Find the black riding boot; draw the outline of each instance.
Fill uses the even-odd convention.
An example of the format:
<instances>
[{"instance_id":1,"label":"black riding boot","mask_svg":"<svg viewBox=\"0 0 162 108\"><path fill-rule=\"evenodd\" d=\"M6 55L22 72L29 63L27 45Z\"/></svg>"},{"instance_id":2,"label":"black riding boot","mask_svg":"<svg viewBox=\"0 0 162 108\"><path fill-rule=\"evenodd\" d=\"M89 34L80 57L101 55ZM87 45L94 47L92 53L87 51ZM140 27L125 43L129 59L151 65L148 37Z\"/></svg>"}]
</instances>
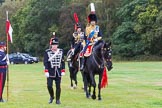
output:
<instances>
[{"instance_id":1,"label":"black riding boot","mask_svg":"<svg viewBox=\"0 0 162 108\"><path fill-rule=\"evenodd\" d=\"M51 104L53 101L54 97L54 93L53 88L48 86L47 89L48 87L48 91L50 95L50 98L48 103Z\"/></svg>"},{"instance_id":2,"label":"black riding boot","mask_svg":"<svg viewBox=\"0 0 162 108\"><path fill-rule=\"evenodd\" d=\"M74 55L71 55L70 57L69 66L72 67L72 64L74 63L72 63L74 59Z\"/></svg>"},{"instance_id":3,"label":"black riding boot","mask_svg":"<svg viewBox=\"0 0 162 108\"><path fill-rule=\"evenodd\" d=\"M84 60L85 62L84 57L83 57L81 58L80 59L80 71L83 71L84 65Z\"/></svg>"},{"instance_id":4,"label":"black riding boot","mask_svg":"<svg viewBox=\"0 0 162 108\"><path fill-rule=\"evenodd\" d=\"M61 104L60 99L61 89L56 89L56 104Z\"/></svg>"},{"instance_id":5,"label":"black riding boot","mask_svg":"<svg viewBox=\"0 0 162 108\"><path fill-rule=\"evenodd\" d=\"M1 97L0 102L5 102Z\"/></svg>"}]
</instances>

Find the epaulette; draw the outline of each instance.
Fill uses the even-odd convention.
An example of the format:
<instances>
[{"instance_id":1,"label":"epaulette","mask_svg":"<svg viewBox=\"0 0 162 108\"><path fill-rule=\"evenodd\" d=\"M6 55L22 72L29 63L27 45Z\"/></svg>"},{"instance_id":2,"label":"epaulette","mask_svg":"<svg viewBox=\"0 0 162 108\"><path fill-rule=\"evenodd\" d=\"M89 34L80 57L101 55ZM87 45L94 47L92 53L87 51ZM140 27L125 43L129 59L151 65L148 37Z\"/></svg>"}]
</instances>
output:
<instances>
[{"instance_id":1,"label":"epaulette","mask_svg":"<svg viewBox=\"0 0 162 108\"><path fill-rule=\"evenodd\" d=\"M84 34L84 32L81 32L81 34Z\"/></svg>"},{"instance_id":2,"label":"epaulette","mask_svg":"<svg viewBox=\"0 0 162 108\"><path fill-rule=\"evenodd\" d=\"M63 51L64 50L59 48L59 50L63 52Z\"/></svg>"}]
</instances>

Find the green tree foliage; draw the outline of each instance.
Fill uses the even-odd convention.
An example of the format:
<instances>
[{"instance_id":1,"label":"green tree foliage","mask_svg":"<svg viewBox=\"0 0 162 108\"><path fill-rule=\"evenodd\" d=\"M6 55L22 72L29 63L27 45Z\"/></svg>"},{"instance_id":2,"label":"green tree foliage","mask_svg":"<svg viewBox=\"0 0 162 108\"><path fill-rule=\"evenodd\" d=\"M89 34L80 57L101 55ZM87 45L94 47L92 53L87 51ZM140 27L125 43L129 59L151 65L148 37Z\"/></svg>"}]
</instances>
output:
<instances>
[{"instance_id":1,"label":"green tree foliage","mask_svg":"<svg viewBox=\"0 0 162 108\"><path fill-rule=\"evenodd\" d=\"M104 40L108 41L109 39L109 37L111 37L117 25L116 24L116 17L115 13L116 13L118 6L119 8L120 0L101 0L103 1L97 4L96 5L96 13L99 20L99 24L102 29L103 35Z\"/></svg>"},{"instance_id":2,"label":"green tree foliage","mask_svg":"<svg viewBox=\"0 0 162 108\"><path fill-rule=\"evenodd\" d=\"M160 53L159 51L161 50L160 45L162 48L162 44L157 44L159 43L158 40L161 41L162 36L160 32L161 28L160 26L156 26L158 25L157 23L159 19L161 12L161 8L159 4L160 2L152 0L149 1L151 2L147 2L149 3L145 6L145 8L141 6L137 6L135 7L139 7L134 10L138 13L137 20L137 25L138 25L140 29L135 29L139 35L140 33L141 35L142 41L145 47L145 52L147 52L149 54L156 54Z\"/></svg>"},{"instance_id":3,"label":"green tree foliage","mask_svg":"<svg viewBox=\"0 0 162 108\"><path fill-rule=\"evenodd\" d=\"M15 38L14 37L15 45L16 47L17 45L17 50L21 52L29 52L33 54L34 55L43 55L44 50L49 47L49 41L52 36L52 32L55 31L56 33L56 37L59 37L60 45L60 47L64 48L65 52L66 51L70 48L70 41L72 37L72 33L74 30L74 26L75 22L73 18L73 13L75 12L78 14L80 22L83 26L84 29L85 25L85 16L83 16L86 12L85 5L88 4L86 0L81 3L69 3L72 1L64 0L49 0L48 2L44 2L44 0L32 0L27 6L17 12L17 14L13 16L12 21L16 22L13 26L17 31L18 32L14 32Z\"/></svg>"},{"instance_id":4,"label":"green tree foliage","mask_svg":"<svg viewBox=\"0 0 162 108\"><path fill-rule=\"evenodd\" d=\"M123 56L133 56L143 54L152 54L156 55L159 54L162 47L160 43L162 37L161 32L161 25L157 24L162 20L160 20L161 12L161 4L160 6L161 1L155 0L134 0L130 2L125 4L117 11L117 18L118 16L120 22L118 22L119 25L113 35L113 41L115 50L115 54L117 54ZM126 37L130 37L128 41Z\"/></svg>"},{"instance_id":5,"label":"green tree foliage","mask_svg":"<svg viewBox=\"0 0 162 108\"><path fill-rule=\"evenodd\" d=\"M14 31L13 38L14 43L11 49L22 52L28 52L34 55L39 55L39 56L43 55L44 50L49 47L49 41L52 36L52 32L55 31L58 38L59 36L60 45L65 51L69 50L70 46L70 42L72 38L72 34L74 31L74 26L75 22L73 18L73 13L76 12L78 16L83 29L84 29L87 23L87 17L90 11L89 6L90 3L93 2L95 3L96 13L98 20L98 24L100 27L103 34L103 39L107 41L111 38L113 45L113 54L119 55L127 57L132 57L138 55L146 54L155 55L162 53L162 43L161 45L162 37L162 5L162 0L90 0L46 0L48 1L40 0L29 0L27 5L23 5L23 7L19 10L14 14L11 21ZM0 29L0 35L5 35L1 28L5 28L5 22ZM4 6L11 7L10 4L4 5L6 2L0 7L3 11L5 10ZM0 14L0 18L5 19L5 17Z\"/></svg>"},{"instance_id":6,"label":"green tree foliage","mask_svg":"<svg viewBox=\"0 0 162 108\"><path fill-rule=\"evenodd\" d=\"M140 36L136 34L133 28L135 24L136 23L130 22L123 22L121 26L118 27L116 32L113 34L114 46L114 54L119 54L121 56L131 57L137 55L135 54L140 53L144 50L141 48L142 44L141 46Z\"/></svg>"},{"instance_id":7,"label":"green tree foliage","mask_svg":"<svg viewBox=\"0 0 162 108\"><path fill-rule=\"evenodd\" d=\"M86 13L85 4L83 3L75 3L68 5L68 7L63 7L61 10L59 21L59 33L61 38L60 39L62 44L62 48L63 46L65 51L69 50L70 46L70 42L72 39L72 34L74 31L74 27L75 21L73 17L74 12L76 12L78 16L79 20L79 23L81 23L83 31L84 31L85 25L85 24L87 21L86 17Z\"/></svg>"},{"instance_id":8,"label":"green tree foliage","mask_svg":"<svg viewBox=\"0 0 162 108\"><path fill-rule=\"evenodd\" d=\"M17 46L18 50L22 52L23 51L32 53L35 55L42 55L42 54L46 47L47 49L49 45L49 39L51 38L52 34L51 32L59 30L58 29L58 25L59 15L60 9L63 3L63 0L62 1L58 0L49 0L48 2L44 2L44 0L32 0L28 5L21 10L17 12L18 13L14 16L13 17L12 21L16 22L15 23L13 26L17 31L18 32L14 32L15 36L14 40L15 42L19 41L16 46Z\"/></svg>"},{"instance_id":9,"label":"green tree foliage","mask_svg":"<svg viewBox=\"0 0 162 108\"><path fill-rule=\"evenodd\" d=\"M7 0L0 0L2 1L6 1L1 5L0 6L0 39L1 41L5 41L6 39L5 25L6 19L6 11L8 11L9 15L8 14L9 20L10 20L13 14L14 15L18 9L23 8L21 7L26 5L25 4L29 1L24 0L18 1L20 0L15 1ZM12 22L11 23L12 25Z\"/></svg>"}]
</instances>

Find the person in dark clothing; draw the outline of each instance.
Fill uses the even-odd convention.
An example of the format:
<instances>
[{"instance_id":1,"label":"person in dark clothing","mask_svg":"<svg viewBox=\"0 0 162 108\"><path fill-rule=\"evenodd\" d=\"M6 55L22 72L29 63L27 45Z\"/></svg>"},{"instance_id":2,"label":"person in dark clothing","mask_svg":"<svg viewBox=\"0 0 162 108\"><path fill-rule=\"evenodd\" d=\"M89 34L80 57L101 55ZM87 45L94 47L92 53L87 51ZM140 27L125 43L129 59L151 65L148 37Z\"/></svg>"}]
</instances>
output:
<instances>
[{"instance_id":1,"label":"person in dark clothing","mask_svg":"<svg viewBox=\"0 0 162 108\"><path fill-rule=\"evenodd\" d=\"M59 48L58 47L58 43L59 45L58 39L55 37L50 40L50 48L45 51L44 56L44 65L45 71L44 69L45 75L47 78L47 88L50 96L49 103L50 105L53 102L54 98L53 81L55 81L56 89L56 104L61 104L60 100L61 90L61 76L64 75L65 75L65 66L63 50Z\"/></svg>"},{"instance_id":2,"label":"person in dark clothing","mask_svg":"<svg viewBox=\"0 0 162 108\"><path fill-rule=\"evenodd\" d=\"M87 49L89 44L92 43L93 43L93 44L97 42L97 41L102 39L102 33L99 25L97 25L97 17L95 13L95 7L93 6L91 6L91 12L88 16L88 23L85 30L85 44L82 51L81 50L81 55L85 56L84 55ZM81 66L80 70L82 71L84 67L85 58L83 57L82 56L81 62Z\"/></svg>"},{"instance_id":3,"label":"person in dark clothing","mask_svg":"<svg viewBox=\"0 0 162 108\"><path fill-rule=\"evenodd\" d=\"M80 51L83 47L83 42L85 35L84 37L84 32L82 32L81 24L77 23L79 24L76 24L76 30L73 34L73 35L71 43L71 52L67 57L67 61L72 61L75 56L79 51L80 53Z\"/></svg>"}]
</instances>

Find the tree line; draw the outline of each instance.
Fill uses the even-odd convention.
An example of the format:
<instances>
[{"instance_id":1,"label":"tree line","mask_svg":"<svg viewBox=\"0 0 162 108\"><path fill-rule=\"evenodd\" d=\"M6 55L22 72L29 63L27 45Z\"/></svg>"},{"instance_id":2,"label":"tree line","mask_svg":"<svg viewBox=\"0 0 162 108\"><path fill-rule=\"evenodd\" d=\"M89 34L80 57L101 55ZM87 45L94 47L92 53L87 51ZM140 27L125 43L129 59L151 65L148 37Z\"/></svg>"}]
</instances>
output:
<instances>
[{"instance_id":1,"label":"tree line","mask_svg":"<svg viewBox=\"0 0 162 108\"><path fill-rule=\"evenodd\" d=\"M99 24L103 34L103 39L106 41L111 41L112 43L113 54L123 57L132 57L140 55L158 55L162 54L162 24L161 26L162 20L162 0L101 0L50 0L46 1L42 0L30 0L14 12L11 19L11 23L14 30L13 37L13 44L10 49L15 49L11 51L28 52L32 54L42 56L45 49L49 47L49 40L52 36L52 32L55 31L58 38L59 36L60 46L67 52L70 47L70 43L72 36L73 31L74 33L74 26L75 22L73 18L73 13L75 12L78 14L80 23L81 23L83 30L87 23L87 17L89 13L89 5L91 2L95 2L96 13L98 20L98 26ZM4 6L2 5L0 8Z\"/></svg>"}]
</instances>

